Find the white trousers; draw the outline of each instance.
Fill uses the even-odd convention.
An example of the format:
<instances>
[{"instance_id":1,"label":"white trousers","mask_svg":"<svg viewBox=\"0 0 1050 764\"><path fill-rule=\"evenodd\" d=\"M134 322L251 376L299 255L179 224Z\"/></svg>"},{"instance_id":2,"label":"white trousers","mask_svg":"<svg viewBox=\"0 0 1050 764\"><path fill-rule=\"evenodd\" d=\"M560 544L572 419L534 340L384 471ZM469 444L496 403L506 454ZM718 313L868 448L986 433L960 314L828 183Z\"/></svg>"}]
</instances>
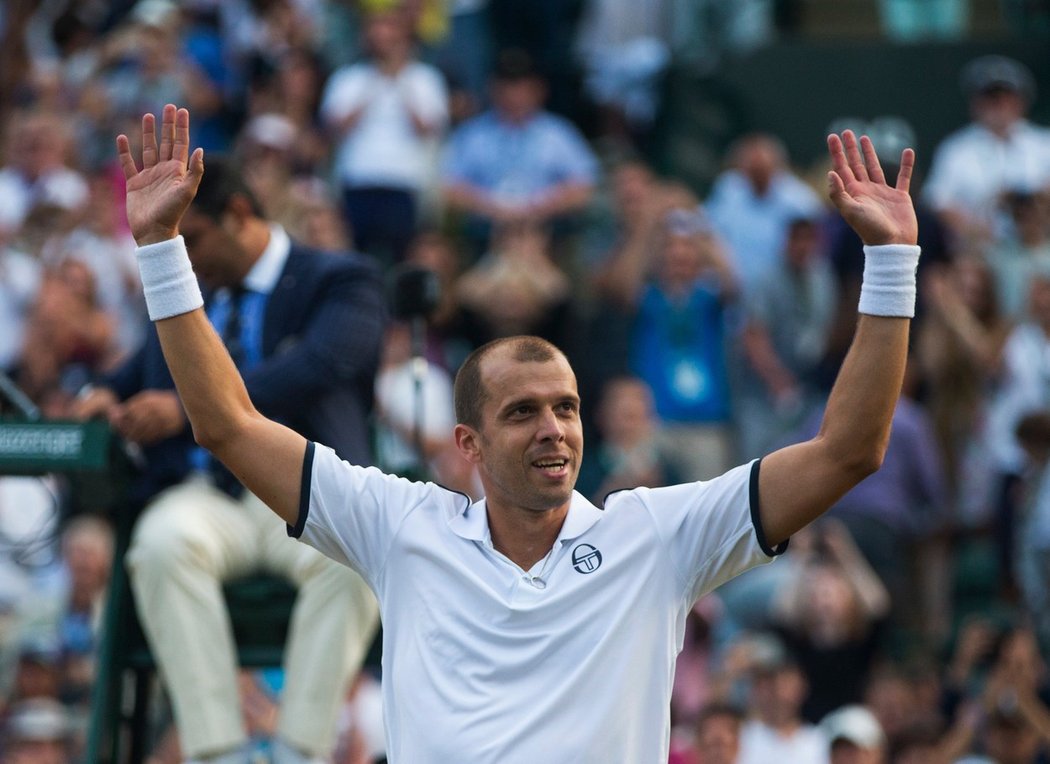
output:
<instances>
[{"instance_id":1,"label":"white trousers","mask_svg":"<svg viewBox=\"0 0 1050 764\"><path fill-rule=\"evenodd\" d=\"M221 590L222 582L260 570L282 575L299 588L284 657L285 679L277 733L284 741L313 756L326 756L334 745L337 718L349 681L359 668L378 624L378 607L371 591L356 573L287 536L285 524L249 491L236 501L203 480L193 479L157 495L137 522L126 561L140 620L170 695L184 756L192 758L234 748L247 742L238 695L236 654L228 614Z\"/></svg>"}]
</instances>

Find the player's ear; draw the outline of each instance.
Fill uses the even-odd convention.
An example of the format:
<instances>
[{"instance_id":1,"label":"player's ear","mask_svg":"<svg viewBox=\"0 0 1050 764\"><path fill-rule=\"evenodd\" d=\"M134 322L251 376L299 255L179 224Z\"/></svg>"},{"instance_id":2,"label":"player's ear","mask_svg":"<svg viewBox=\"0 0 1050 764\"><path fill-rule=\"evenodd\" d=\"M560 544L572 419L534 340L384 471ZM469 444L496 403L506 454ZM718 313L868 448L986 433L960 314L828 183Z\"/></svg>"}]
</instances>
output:
<instances>
[{"instance_id":1,"label":"player's ear","mask_svg":"<svg viewBox=\"0 0 1050 764\"><path fill-rule=\"evenodd\" d=\"M480 442L480 436L475 430L467 425L461 424L457 424L454 429L454 439L457 447L461 455L471 463L476 463L480 462L481 455Z\"/></svg>"}]
</instances>

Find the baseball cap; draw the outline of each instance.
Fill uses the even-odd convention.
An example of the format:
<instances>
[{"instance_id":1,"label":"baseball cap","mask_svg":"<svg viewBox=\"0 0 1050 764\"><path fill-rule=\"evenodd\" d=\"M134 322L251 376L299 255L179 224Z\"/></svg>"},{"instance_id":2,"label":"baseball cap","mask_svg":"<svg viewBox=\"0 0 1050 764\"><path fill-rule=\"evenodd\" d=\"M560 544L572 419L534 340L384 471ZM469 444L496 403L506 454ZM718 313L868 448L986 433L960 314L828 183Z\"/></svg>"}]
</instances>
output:
<instances>
[{"instance_id":1,"label":"baseball cap","mask_svg":"<svg viewBox=\"0 0 1050 764\"><path fill-rule=\"evenodd\" d=\"M23 741L38 740L63 740L70 734L70 722L68 714L62 704L55 700L47 698L33 698L18 702L12 706L6 725L6 736L10 739Z\"/></svg>"},{"instance_id":2,"label":"baseball cap","mask_svg":"<svg viewBox=\"0 0 1050 764\"><path fill-rule=\"evenodd\" d=\"M964 68L961 81L964 90L969 96L1000 89L1016 92L1030 100L1035 96L1035 84L1031 71L1023 64L1011 58L994 54L980 57L972 61Z\"/></svg>"},{"instance_id":3,"label":"baseball cap","mask_svg":"<svg viewBox=\"0 0 1050 764\"><path fill-rule=\"evenodd\" d=\"M820 726L830 745L841 740L847 741L863 749L879 749L884 747L886 743L885 735L877 719L867 708L857 705L843 707L829 714L821 721Z\"/></svg>"}]
</instances>

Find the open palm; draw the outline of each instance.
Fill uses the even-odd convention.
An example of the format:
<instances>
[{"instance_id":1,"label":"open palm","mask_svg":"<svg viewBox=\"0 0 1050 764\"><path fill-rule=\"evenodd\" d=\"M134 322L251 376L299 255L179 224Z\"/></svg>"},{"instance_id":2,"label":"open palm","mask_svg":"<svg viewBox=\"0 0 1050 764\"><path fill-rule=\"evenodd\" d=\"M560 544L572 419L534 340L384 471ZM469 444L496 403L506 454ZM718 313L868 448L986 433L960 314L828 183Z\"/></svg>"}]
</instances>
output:
<instances>
[{"instance_id":1,"label":"open palm","mask_svg":"<svg viewBox=\"0 0 1050 764\"><path fill-rule=\"evenodd\" d=\"M909 191L915 158L913 149L904 149L895 186L890 186L887 182L871 141L867 136L862 136L859 142L852 131L847 130L840 136L832 134L828 138L828 147L834 169L828 173L830 198L842 216L866 244L916 244L918 228L914 207Z\"/></svg>"},{"instance_id":2,"label":"open palm","mask_svg":"<svg viewBox=\"0 0 1050 764\"><path fill-rule=\"evenodd\" d=\"M189 112L169 104L163 110L159 147L157 140L155 116L151 114L144 115L142 122L142 171L138 170L131 153L129 140L124 134L117 137L118 156L126 181L126 203L128 222L135 240L141 245L169 239L177 235L179 222L195 195L203 173L203 150L198 148L190 156L189 147Z\"/></svg>"}]
</instances>

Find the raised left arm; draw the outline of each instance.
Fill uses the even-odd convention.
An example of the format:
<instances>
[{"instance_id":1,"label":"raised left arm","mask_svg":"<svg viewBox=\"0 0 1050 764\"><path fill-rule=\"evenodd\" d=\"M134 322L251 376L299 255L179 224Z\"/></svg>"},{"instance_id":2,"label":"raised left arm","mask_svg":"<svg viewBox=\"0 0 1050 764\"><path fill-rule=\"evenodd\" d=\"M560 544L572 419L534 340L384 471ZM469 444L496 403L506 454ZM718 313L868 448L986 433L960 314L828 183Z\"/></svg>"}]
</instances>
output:
<instances>
[{"instance_id":1,"label":"raised left arm","mask_svg":"<svg viewBox=\"0 0 1050 764\"><path fill-rule=\"evenodd\" d=\"M900 310L900 300L882 315L862 312L852 344L832 390L820 430L813 439L778 450L763 459L759 479L760 518L767 542L775 546L822 514L855 485L880 467L889 441L892 418L901 388L907 353L911 309ZM827 141L834 169L828 174L830 197L841 214L867 245L916 245L917 223L909 192L915 152L905 149L895 187L887 184L870 139L864 137L859 141L847 130L842 136L830 135ZM907 252L876 250L867 252L866 277L870 295L914 291L914 268ZM910 282L896 274L886 280L885 273L900 264L911 270Z\"/></svg>"}]
</instances>

